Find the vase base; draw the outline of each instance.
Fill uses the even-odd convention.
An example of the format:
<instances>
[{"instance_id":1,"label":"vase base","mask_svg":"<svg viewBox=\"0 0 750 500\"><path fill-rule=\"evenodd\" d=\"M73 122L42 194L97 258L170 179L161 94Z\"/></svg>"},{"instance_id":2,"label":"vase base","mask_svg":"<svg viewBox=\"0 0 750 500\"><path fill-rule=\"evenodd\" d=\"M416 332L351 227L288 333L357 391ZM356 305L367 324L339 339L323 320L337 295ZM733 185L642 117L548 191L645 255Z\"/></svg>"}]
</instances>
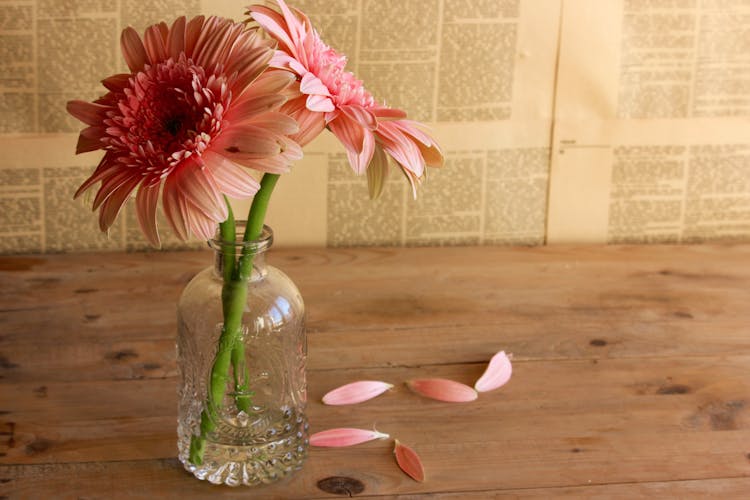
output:
<instances>
[{"instance_id":1,"label":"vase base","mask_svg":"<svg viewBox=\"0 0 750 500\"><path fill-rule=\"evenodd\" d=\"M190 439L180 439L178 444L180 449L179 458L186 470L190 472L197 478L215 484L225 484L229 486L254 486L273 483L290 475L301 468L307 454L307 440L305 436L293 436L259 445L247 446L227 445L210 442L206 443L203 462L200 466L189 462Z\"/></svg>"}]
</instances>

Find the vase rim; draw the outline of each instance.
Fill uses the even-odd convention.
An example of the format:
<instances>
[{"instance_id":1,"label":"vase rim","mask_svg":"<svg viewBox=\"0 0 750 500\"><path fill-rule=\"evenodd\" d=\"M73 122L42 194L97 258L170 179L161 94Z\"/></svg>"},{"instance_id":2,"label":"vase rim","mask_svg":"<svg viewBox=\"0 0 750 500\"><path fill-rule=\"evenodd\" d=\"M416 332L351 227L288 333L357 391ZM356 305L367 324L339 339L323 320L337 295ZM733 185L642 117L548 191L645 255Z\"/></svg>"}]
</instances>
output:
<instances>
[{"instance_id":1,"label":"vase rim","mask_svg":"<svg viewBox=\"0 0 750 500\"><path fill-rule=\"evenodd\" d=\"M236 224L237 229L235 242L222 239L218 229L213 238L208 240L208 244L213 250L226 253L227 252L241 253L245 252L258 253L266 251L273 244L273 231L269 226L264 224L260 237L254 240L246 241L243 240L244 232L246 225L246 221L237 219Z\"/></svg>"}]
</instances>

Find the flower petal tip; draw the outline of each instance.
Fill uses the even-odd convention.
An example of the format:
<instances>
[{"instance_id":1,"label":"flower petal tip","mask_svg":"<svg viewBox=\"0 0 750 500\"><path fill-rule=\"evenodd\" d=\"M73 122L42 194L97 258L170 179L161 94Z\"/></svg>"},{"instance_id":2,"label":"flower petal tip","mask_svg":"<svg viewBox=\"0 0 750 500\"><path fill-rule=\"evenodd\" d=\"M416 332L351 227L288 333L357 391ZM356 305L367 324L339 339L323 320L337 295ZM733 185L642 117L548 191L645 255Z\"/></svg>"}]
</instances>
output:
<instances>
[{"instance_id":1,"label":"flower petal tip","mask_svg":"<svg viewBox=\"0 0 750 500\"><path fill-rule=\"evenodd\" d=\"M474 387L477 392L488 392L503 386L510 380L512 373L512 366L511 361L512 355L506 355L505 351L500 351L493 356L483 374L476 382Z\"/></svg>"},{"instance_id":2,"label":"flower petal tip","mask_svg":"<svg viewBox=\"0 0 750 500\"><path fill-rule=\"evenodd\" d=\"M359 381L344 385L330 391L322 397L322 403L329 405L346 405L357 404L374 398L393 388L393 385L386 382L365 380Z\"/></svg>"},{"instance_id":3,"label":"flower petal tip","mask_svg":"<svg viewBox=\"0 0 750 500\"><path fill-rule=\"evenodd\" d=\"M476 400L478 396L477 391L473 388L461 383L452 380L436 378L430 379L415 379L406 382L407 386L413 391L423 396L433 399L446 402L468 402Z\"/></svg>"}]
</instances>

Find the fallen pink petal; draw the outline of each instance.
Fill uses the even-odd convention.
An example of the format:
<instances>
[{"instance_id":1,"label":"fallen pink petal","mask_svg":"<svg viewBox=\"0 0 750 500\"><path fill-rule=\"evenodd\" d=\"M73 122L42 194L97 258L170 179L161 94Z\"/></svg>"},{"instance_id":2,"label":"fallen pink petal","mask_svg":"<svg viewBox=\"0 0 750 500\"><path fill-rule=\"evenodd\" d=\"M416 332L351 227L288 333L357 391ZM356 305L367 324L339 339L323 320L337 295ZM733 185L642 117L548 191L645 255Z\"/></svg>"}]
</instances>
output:
<instances>
[{"instance_id":1,"label":"fallen pink petal","mask_svg":"<svg viewBox=\"0 0 750 500\"><path fill-rule=\"evenodd\" d=\"M344 447L351 446L378 439L384 439L389 437L389 435L375 430L369 430L354 428L335 428L316 433L310 436L309 445L321 447Z\"/></svg>"},{"instance_id":2,"label":"fallen pink petal","mask_svg":"<svg viewBox=\"0 0 750 500\"><path fill-rule=\"evenodd\" d=\"M504 351L500 351L492 357L484 373L475 383L474 388L479 392L485 392L494 390L504 385L510 380L512 373L512 365L509 357Z\"/></svg>"},{"instance_id":3,"label":"fallen pink petal","mask_svg":"<svg viewBox=\"0 0 750 500\"><path fill-rule=\"evenodd\" d=\"M357 404L374 398L382 394L393 387L393 385L385 382L379 381L363 380L344 385L332 390L323 396L322 400L324 404L331 405L346 405Z\"/></svg>"},{"instance_id":4,"label":"fallen pink petal","mask_svg":"<svg viewBox=\"0 0 750 500\"><path fill-rule=\"evenodd\" d=\"M461 383L452 380L435 378L429 379L415 379L407 382L408 387L413 391L419 394L432 399L448 402L468 402L477 399L478 395L473 388Z\"/></svg>"},{"instance_id":5,"label":"fallen pink petal","mask_svg":"<svg viewBox=\"0 0 750 500\"><path fill-rule=\"evenodd\" d=\"M425 478L424 469L418 454L411 448L400 443L398 439L395 442L394 453L397 463L401 469L403 471L413 479L419 482L423 482Z\"/></svg>"}]
</instances>

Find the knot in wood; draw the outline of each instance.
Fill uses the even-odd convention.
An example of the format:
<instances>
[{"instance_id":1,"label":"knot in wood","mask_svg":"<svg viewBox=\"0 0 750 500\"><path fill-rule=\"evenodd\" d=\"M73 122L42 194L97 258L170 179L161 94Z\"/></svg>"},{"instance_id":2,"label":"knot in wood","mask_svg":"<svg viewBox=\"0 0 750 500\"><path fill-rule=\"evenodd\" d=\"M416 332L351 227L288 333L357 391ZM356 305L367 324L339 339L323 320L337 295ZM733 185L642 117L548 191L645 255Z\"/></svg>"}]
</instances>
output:
<instances>
[{"instance_id":1,"label":"knot in wood","mask_svg":"<svg viewBox=\"0 0 750 500\"><path fill-rule=\"evenodd\" d=\"M365 484L354 478L339 476L332 476L319 480L317 483L317 487L323 491L332 494L353 496L363 492L365 489Z\"/></svg>"}]
</instances>

